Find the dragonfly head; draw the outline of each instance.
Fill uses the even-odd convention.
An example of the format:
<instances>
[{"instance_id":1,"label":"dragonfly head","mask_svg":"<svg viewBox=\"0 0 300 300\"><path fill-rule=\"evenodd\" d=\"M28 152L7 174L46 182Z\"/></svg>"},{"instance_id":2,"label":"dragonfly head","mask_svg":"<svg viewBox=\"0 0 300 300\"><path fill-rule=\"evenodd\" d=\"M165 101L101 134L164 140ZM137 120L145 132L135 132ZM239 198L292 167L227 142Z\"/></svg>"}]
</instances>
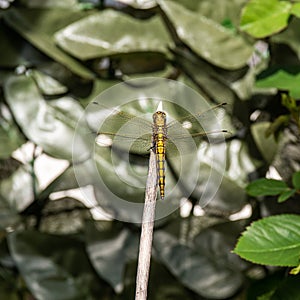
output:
<instances>
[{"instance_id":1,"label":"dragonfly head","mask_svg":"<svg viewBox=\"0 0 300 300\"><path fill-rule=\"evenodd\" d=\"M166 113L162 111L158 111L153 114L153 120L154 124L156 124L158 126L165 126L166 124Z\"/></svg>"}]
</instances>

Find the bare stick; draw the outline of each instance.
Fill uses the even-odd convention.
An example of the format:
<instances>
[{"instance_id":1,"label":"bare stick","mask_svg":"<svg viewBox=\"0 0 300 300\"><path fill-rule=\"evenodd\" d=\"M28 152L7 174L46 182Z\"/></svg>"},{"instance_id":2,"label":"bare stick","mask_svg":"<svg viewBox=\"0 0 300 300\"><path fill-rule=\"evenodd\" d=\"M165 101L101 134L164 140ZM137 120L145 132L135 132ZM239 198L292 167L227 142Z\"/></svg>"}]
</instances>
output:
<instances>
[{"instance_id":1,"label":"bare stick","mask_svg":"<svg viewBox=\"0 0 300 300\"><path fill-rule=\"evenodd\" d=\"M149 275L151 255L154 223L157 191L157 177L156 158L155 154L153 150L150 151L149 168L146 187L144 210L143 212L142 223L139 253L137 271L136 287L136 291L135 300L147 300L147 291Z\"/></svg>"}]
</instances>

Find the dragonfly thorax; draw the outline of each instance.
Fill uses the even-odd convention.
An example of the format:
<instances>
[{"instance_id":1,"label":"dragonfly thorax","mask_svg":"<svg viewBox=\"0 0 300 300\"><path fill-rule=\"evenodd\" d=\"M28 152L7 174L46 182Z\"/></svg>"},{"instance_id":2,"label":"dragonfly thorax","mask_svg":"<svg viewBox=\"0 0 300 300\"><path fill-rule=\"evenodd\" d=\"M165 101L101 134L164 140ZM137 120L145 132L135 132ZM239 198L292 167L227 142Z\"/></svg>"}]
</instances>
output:
<instances>
[{"instance_id":1,"label":"dragonfly thorax","mask_svg":"<svg viewBox=\"0 0 300 300\"><path fill-rule=\"evenodd\" d=\"M164 126L165 128L166 124L166 113L161 111L158 111L153 114L153 121L155 126Z\"/></svg>"}]
</instances>

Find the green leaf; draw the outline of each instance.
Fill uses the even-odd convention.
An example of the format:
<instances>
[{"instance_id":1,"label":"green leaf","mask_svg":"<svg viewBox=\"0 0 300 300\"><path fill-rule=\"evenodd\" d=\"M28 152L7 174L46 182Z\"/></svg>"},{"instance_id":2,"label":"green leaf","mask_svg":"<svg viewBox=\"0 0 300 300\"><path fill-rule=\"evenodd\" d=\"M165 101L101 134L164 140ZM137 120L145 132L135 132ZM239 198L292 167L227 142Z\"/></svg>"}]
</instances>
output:
<instances>
[{"instance_id":1,"label":"green leaf","mask_svg":"<svg viewBox=\"0 0 300 300\"><path fill-rule=\"evenodd\" d=\"M21 165L15 172L11 174L11 176L5 179L0 182L0 197L4 199L10 209L15 212L19 212L23 210L30 204L34 201L33 182L33 178L29 171L25 166Z\"/></svg>"},{"instance_id":2,"label":"green leaf","mask_svg":"<svg viewBox=\"0 0 300 300\"><path fill-rule=\"evenodd\" d=\"M208 93L211 99L215 99L219 102L225 102L230 104L234 102L236 98L236 93L233 91L231 86L225 86L224 82L221 83L217 78L219 74L219 69L215 70L212 65L207 62L198 59L198 58L176 48L176 54L175 58L176 62L189 76L193 78L193 81L197 83L197 85L201 86L205 93ZM178 81L181 81L195 89L198 89L184 73L178 78Z\"/></svg>"},{"instance_id":3,"label":"green leaf","mask_svg":"<svg viewBox=\"0 0 300 300\"><path fill-rule=\"evenodd\" d=\"M157 5L156 1L154 0L139 1L133 0L128 0L122 1L122 0L118 2L123 2L123 3L132 7L136 9L140 9L140 10L144 9L148 9L155 8ZM92 0L91 2L93 2Z\"/></svg>"},{"instance_id":4,"label":"green leaf","mask_svg":"<svg viewBox=\"0 0 300 300\"><path fill-rule=\"evenodd\" d=\"M224 212L225 211L230 214L240 210L245 206L247 196L244 189L245 184L247 181L247 173L255 170L255 163L251 160L246 145L239 141L235 141L226 143L226 148L223 143L201 146L199 152L199 164L201 171L198 176L197 185L193 193L194 197L196 197L201 205L204 205L208 199L211 206ZM185 177L182 181L186 186L195 179L195 172L187 172ZM175 169L178 175L179 174L177 158L169 158L168 162L174 171ZM208 154L213 152L216 153L223 153L221 155L213 157ZM202 196L204 190L206 190L209 196L203 197ZM196 163L194 156L189 163L189 166L192 162ZM225 171L224 161L227 162ZM216 184L220 184L218 188L216 190ZM214 178L214 180L210 181L210 177ZM211 199L211 195L214 195Z\"/></svg>"},{"instance_id":5,"label":"green leaf","mask_svg":"<svg viewBox=\"0 0 300 300\"><path fill-rule=\"evenodd\" d=\"M216 22L203 16L198 12L190 11L183 6L173 1L165 0L163 1L158 1L160 6L172 24L175 28L176 32L180 39L194 50L198 55L216 66L227 69L237 69L245 66L252 53L252 48L241 36L235 35L229 30L226 29ZM221 43L223 47L219 47Z\"/></svg>"},{"instance_id":6,"label":"green leaf","mask_svg":"<svg viewBox=\"0 0 300 300\"><path fill-rule=\"evenodd\" d=\"M299 190L300 188L300 171L296 172L295 172L292 177L292 182L294 187Z\"/></svg>"},{"instance_id":7,"label":"green leaf","mask_svg":"<svg viewBox=\"0 0 300 300\"><path fill-rule=\"evenodd\" d=\"M32 70L31 73L33 77L36 81L38 86L42 92L43 94L47 95L51 95L51 96L63 94L67 92L67 88L55 79L54 78L43 73L37 70Z\"/></svg>"},{"instance_id":8,"label":"green leaf","mask_svg":"<svg viewBox=\"0 0 300 300\"><path fill-rule=\"evenodd\" d=\"M246 188L247 193L252 196L256 197L257 196L266 196L277 195L281 193L287 191L288 187L284 181L264 178L261 178L250 183Z\"/></svg>"},{"instance_id":9,"label":"green leaf","mask_svg":"<svg viewBox=\"0 0 300 300\"><path fill-rule=\"evenodd\" d=\"M27 0L21 0L20 2L23 6L28 7L32 9L37 8L47 8L49 9L57 7L62 10L63 9L69 8L70 9L71 7L75 9L75 8L79 9L78 2L77 0L66 0L62 1L58 0L47 0L43 1Z\"/></svg>"},{"instance_id":10,"label":"green leaf","mask_svg":"<svg viewBox=\"0 0 300 300\"><path fill-rule=\"evenodd\" d=\"M62 234L75 234L82 231L84 228L86 220L93 219L90 210L83 203L76 199L68 197L64 197L54 200L56 201L48 201L43 209L43 217L40 223L40 230L45 233Z\"/></svg>"},{"instance_id":11,"label":"green leaf","mask_svg":"<svg viewBox=\"0 0 300 300\"><path fill-rule=\"evenodd\" d=\"M260 264L276 266L296 266L299 264L300 242L300 215L284 214L283 215L271 216L252 223L242 235L237 244L234 250L234 252L243 258L252 262Z\"/></svg>"},{"instance_id":12,"label":"green leaf","mask_svg":"<svg viewBox=\"0 0 300 300\"><path fill-rule=\"evenodd\" d=\"M265 131L265 136L269 138L272 136L275 137L277 137L281 130L287 126L289 124L290 120L290 115L281 115L275 119ZM263 156L266 156L266 152L264 152L265 154L262 153ZM278 143L276 145L277 147L275 148L278 148ZM267 161L270 163L273 161ZM259 150L263 150L263 147L262 149Z\"/></svg>"},{"instance_id":13,"label":"green leaf","mask_svg":"<svg viewBox=\"0 0 300 300\"><path fill-rule=\"evenodd\" d=\"M60 49L55 45L53 37L54 32L58 30L63 26L65 22L71 22L83 16L82 12L79 12L75 10L57 9L21 9L11 8L4 16L5 22L38 49L53 59L66 67L76 74L86 79L93 79L94 75L90 70Z\"/></svg>"},{"instance_id":14,"label":"green leaf","mask_svg":"<svg viewBox=\"0 0 300 300\"><path fill-rule=\"evenodd\" d=\"M99 275L109 283L114 289L116 293L120 293L124 287L124 274L126 265L130 260L134 260L137 258L138 246L138 235L132 233L127 229L123 229L118 226L113 226L118 223L106 222L98 222L97 224L100 229L98 231L92 223L88 223L86 230L86 236L87 250L92 264Z\"/></svg>"},{"instance_id":15,"label":"green leaf","mask_svg":"<svg viewBox=\"0 0 300 300\"><path fill-rule=\"evenodd\" d=\"M77 123L83 112L82 107L72 98L66 97L50 101L51 106L45 101L31 76L21 75L23 76L11 76L4 85L6 100L18 124L26 136L32 141L43 148L43 150L54 157L71 160L73 152L82 158L90 151L89 145L86 144L85 135L80 135L81 139L73 149L73 141L74 133ZM85 127L83 123L79 131ZM77 129L77 134L79 133Z\"/></svg>"},{"instance_id":16,"label":"green leaf","mask_svg":"<svg viewBox=\"0 0 300 300\"><path fill-rule=\"evenodd\" d=\"M1 191L0 194L0 232L8 227L12 227L20 221L20 219L16 209L13 209L10 204L1 194Z\"/></svg>"},{"instance_id":17,"label":"green leaf","mask_svg":"<svg viewBox=\"0 0 300 300\"><path fill-rule=\"evenodd\" d=\"M271 123L269 122L258 122L251 125L251 133L258 148L262 156L268 163L272 162L277 152L278 146L273 135L266 137L266 133L268 128L269 128Z\"/></svg>"},{"instance_id":18,"label":"green leaf","mask_svg":"<svg viewBox=\"0 0 300 300\"><path fill-rule=\"evenodd\" d=\"M257 300L270 300L273 298L271 298L274 293L274 291L272 290L258 297Z\"/></svg>"},{"instance_id":19,"label":"green leaf","mask_svg":"<svg viewBox=\"0 0 300 300\"><path fill-rule=\"evenodd\" d=\"M13 151L20 147L25 141L24 137L21 134L17 126L13 120L11 115L7 109L7 114L2 114L0 118L0 159L4 159L10 157Z\"/></svg>"},{"instance_id":20,"label":"green leaf","mask_svg":"<svg viewBox=\"0 0 300 300\"><path fill-rule=\"evenodd\" d=\"M299 274L300 272L300 264L294 268L290 271L290 274L295 275Z\"/></svg>"},{"instance_id":21,"label":"green leaf","mask_svg":"<svg viewBox=\"0 0 300 300\"><path fill-rule=\"evenodd\" d=\"M299 274L298 276L287 276L278 284L277 288L272 296L271 300L283 300L281 299L288 300L294 300L299 299L300 291L299 282L300 278Z\"/></svg>"},{"instance_id":22,"label":"green leaf","mask_svg":"<svg viewBox=\"0 0 300 300\"><path fill-rule=\"evenodd\" d=\"M283 44L288 45L297 55L299 60L300 56L300 33L299 29L300 23L300 19L298 18L292 18L287 28L282 32L271 37L270 41L275 43L278 44ZM284 51L286 52L282 53L282 49L281 47L280 54L280 55L286 57L290 56L290 52ZM296 64L292 61L287 63L291 64L295 65ZM296 57L295 60L296 62Z\"/></svg>"},{"instance_id":23,"label":"green leaf","mask_svg":"<svg viewBox=\"0 0 300 300\"><path fill-rule=\"evenodd\" d=\"M54 300L75 299L73 300L86 299L91 299L91 291L92 283L96 278L92 276L93 272L87 256L85 252L83 243L66 236L57 236L45 234L33 231L27 231L23 232L17 232L11 233L8 237L9 250L18 269L21 273L28 287L36 299Z\"/></svg>"},{"instance_id":24,"label":"green leaf","mask_svg":"<svg viewBox=\"0 0 300 300\"><path fill-rule=\"evenodd\" d=\"M270 74L270 70L265 71L261 74L258 77L255 86L259 88L276 88L282 90L289 91L290 95L296 99L300 97L300 72L295 70L294 71L286 69L280 69L271 73Z\"/></svg>"},{"instance_id":25,"label":"green leaf","mask_svg":"<svg viewBox=\"0 0 300 300\"><path fill-rule=\"evenodd\" d=\"M96 13L80 20L66 27L55 34L56 43L67 52L76 57L82 60L86 60L111 55L135 52L153 52L168 53L168 47L172 45L172 41L161 20L157 15L148 20L140 20L136 19L117 11L108 9L101 12ZM124 31L127 34L124 36Z\"/></svg>"},{"instance_id":26,"label":"green leaf","mask_svg":"<svg viewBox=\"0 0 300 300\"><path fill-rule=\"evenodd\" d=\"M206 253L198 246L194 249L180 242L173 236L163 231L157 231L154 236L154 246L157 256L171 272L174 275L186 286L198 294L206 298L221 299L231 297L240 287L242 283L241 273L233 268L232 267L232 262L226 261L228 253L219 254L219 256L209 255L215 252ZM221 249L217 246L214 250L217 252Z\"/></svg>"},{"instance_id":27,"label":"green leaf","mask_svg":"<svg viewBox=\"0 0 300 300\"><path fill-rule=\"evenodd\" d=\"M294 3L292 7L290 12L292 12L290 13L294 15L299 18L300 18L300 3Z\"/></svg>"},{"instance_id":28,"label":"green leaf","mask_svg":"<svg viewBox=\"0 0 300 300\"><path fill-rule=\"evenodd\" d=\"M253 0L248 2L244 9L243 8L242 13L240 25L240 29L246 32L256 38L262 38L273 34L278 32L286 27L288 22L288 19L290 15L290 11L292 4L287 1L269 0Z\"/></svg>"},{"instance_id":29,"label":"green leaf","mask_svg":"<svg viewBox=\"0 0 300 300\"><path fill-rule=\"evenodd\" d=\"M13 35L13 31L6 28L2 25L0 27L0 38L1 42L0 49L1 53L0 60L0 65L3 69L3 67L10 68L14 68L18 66L19 65L28 65L29 62L24 58L24 53L21 54L19 50L25 46L24 40L21 40L21 38L17 36ZM1 76L2 78L2 73Z\"/></svg>"},{"instance_id":30,"label":"green leaf","mask_svg":"<svg viewBox=\"0 0 300 300\"><path fill-rule=\"evenodd\" d=\"M280 203L285 201L289 198L295 194L296 190L294 189L289 189L289 190L282 192L278 198L278 202Z\"/></svg>"},{"instance_id":31,"label":"green leaf","mask_svg":"<svg viewBox=\"0 0 300 300\"><path fill-rule=\"evenodd\" d=\"M270 300L270 296L268 299L267 297L272 295L284 279L285 276L281 270L277 271L279 272L275 272L268 275L270 276L266 276L260 279L251 281L250 285L247 289L247 295L246 299L252 300L265 299Z\"/></svg>"}]
</instances>

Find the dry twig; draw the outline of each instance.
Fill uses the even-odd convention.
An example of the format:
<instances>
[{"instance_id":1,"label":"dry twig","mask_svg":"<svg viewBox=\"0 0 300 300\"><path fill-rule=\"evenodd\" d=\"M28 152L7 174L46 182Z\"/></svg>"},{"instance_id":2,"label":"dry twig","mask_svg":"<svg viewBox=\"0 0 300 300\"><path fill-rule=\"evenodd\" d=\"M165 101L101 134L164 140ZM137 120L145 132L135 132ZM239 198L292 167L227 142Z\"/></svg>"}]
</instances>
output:
<instances>
[{"instance_id":1,"label":"dry twig","mask_svg":"<svg viewBox=\"0 0 300 300\"><path fill-rule=\"evenodd\" d=\"M141 232L139 253L137 270L136 289L136 293L135 300L147 300L147 291L149 275L151 256L153 234L155 211L157 192L157 177L156 160L156 156L153 150L150 151L149 168L146 187L144 210L143 212Z\"/></svg>"}]
</instances>

